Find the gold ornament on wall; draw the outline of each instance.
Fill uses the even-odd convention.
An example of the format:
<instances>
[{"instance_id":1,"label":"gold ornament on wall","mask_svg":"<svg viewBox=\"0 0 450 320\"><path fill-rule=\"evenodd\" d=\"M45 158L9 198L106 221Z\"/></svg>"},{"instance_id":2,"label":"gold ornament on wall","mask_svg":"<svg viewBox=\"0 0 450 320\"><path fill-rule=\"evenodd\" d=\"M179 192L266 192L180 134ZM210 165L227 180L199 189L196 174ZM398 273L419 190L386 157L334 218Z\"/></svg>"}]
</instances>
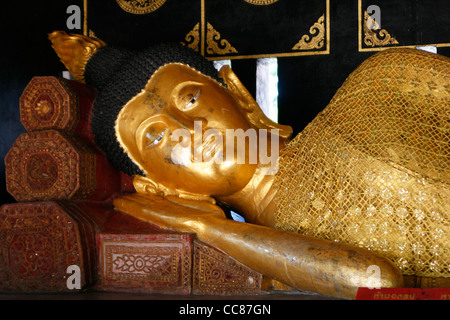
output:
<instances>
[{"instance_id":1,"label":"gold ornament on wall","mask_svg":"<svg viewBox=\"0 0 450 320\"><path fill-rule=\"evenodd\" d=\"M298 43L293 46L292 50L308 50L319 49L324 46L325 34L324 15L322 15L315 24L309 28L309 34L303 35Z\"/></svg>"},{"instance_id":2,"label":"gold ornament on wall","mask_svg":"<svg viewBox=\"0 0 450 320\"><path fill-rule=\"evenodd\" d=\"M68 34L62 31L55 31L49 35L49 38L52 43L53 48L61 60L75 79L81 82L85 83L84 74L87 61L94 55L97 50L107 45L104 41L96 38L92 38L77 34Z\"/></svg>"},{"instance_id":3,"label":"gold ornament on wall","mask_svg":"<svg viewBox=\"0 0 450 320\"><path fill-rule=\"evenodd\" d=\"M116 1L121 8L125 11L129 13L142 15L143 14L147 14L152 12L160 8L166 1L167 0L116 0Z\"/></svg>"},{"instance_id":4,"label":"gold ornament on wall","mask_svg":"<svg viewBox=\"0 0 450 320\"><path fill-rule=\"evenodd\" d=\"M278 1L279 0L243 0L246 2L250 4L257 5L269 5L274 3Z\"/></svg>"},{"instance_id":5,"label":"gold ornament on wall","mask_svg":"<svg viewBox=\"0 0 450 320\"><path fill-rule=\"evenodd\" d=\"M379 46L383 46L395 44L399 44L399 42L384 29L381 29L377 22L370 18L369 14L364 10L364 20L363 24L364 32L364 44L372 47ZM372 28L367 27L368 19L371 19L371 23ZM380 30L376 32L374 30Z\"/></svg>"},{"instance_id":6,"label":"gold ornament on wall","mask_svg":"<svg viewBox=\"0 0 450 320\"><path fill-rule=\"evenodd\" d=\"M221 39L221 35L208 21L207 26L207 35L206 39L207 41L207 46L206 50L208 54L219 54L238 53L238 51L225 39Z\"/></svg>"},{"instance_id":7,"label":"gold ornament on wall","mask_svg":"<svg viewBox=\"0 0 450 320\"><path fill-rule=\"evenodd\" d=\"M199 52L200 34L199 29L200 23L197 23L194 27L190 32L186 34L185 38L185 42L180 42L184 45L192 49L197 52Z\"/></svg>"}]
</instances>

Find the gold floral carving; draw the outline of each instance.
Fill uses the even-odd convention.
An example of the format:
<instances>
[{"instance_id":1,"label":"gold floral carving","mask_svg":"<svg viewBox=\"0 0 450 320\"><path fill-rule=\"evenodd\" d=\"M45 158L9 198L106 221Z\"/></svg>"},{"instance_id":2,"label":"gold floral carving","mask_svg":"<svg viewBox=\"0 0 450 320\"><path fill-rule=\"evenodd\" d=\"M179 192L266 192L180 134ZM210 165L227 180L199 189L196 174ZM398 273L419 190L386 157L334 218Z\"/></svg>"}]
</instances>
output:
<instances>
[{"instance_id":1,"label":"gold floral carving","mask_svg":"<svg viewBox=\"0 0 450 320\"><path fill-rule=\"evenodd\" d=\"M125 11L134 14L146 14L154 11L160 8L166 1L167 0L116 0L116 1L121 8Z\"/></svg>"},{"instance_id":2,"label":"gold floral carving","mask_svg":"<svg viewBox=\"0 0 450 320\"><path fill-rule=\"evenodd\" d=\"M182 42L182 44L198 52L199 52L199 48L200 36L199 28L200 24L198 22L194 27L185 37L185 42Z\"/></svg>"},{"instance_id":3,"label":"gold floral carving","mask_svg":"<svg viewBox=\"0 0 450 320\"><path fill-rule=\"evenodd\" d=\"M255 5L269 5L274 3L278 1L279 0L244 0L245 2Z\"/></svg>"},{"instance_id":4,"label":"gold floral carving","mask_svg":"<svg viewBox=\"0 0 450 320\"><path fill-rule=\"evenodd\" d=\"M237 53L238 51L225 39L221 39L221 34L216 30L213 27L208 21L207 24L207 46L206 50L208 54L220 54Z\"/></svg>"},{"instance_id":5,"label":"gold floral carving","mask_svg":"<svg viewBox=\"0 0 450 320\"><path fill-rule=\"evenodd\" d=\"M311 34L306 34L302 36L299 42L293 46L292 50L308 50L319 49L324 46L325 35L324 16L323 14L314 25L310 27L309 32Z\"/></svg>"},{"instance_id":6,"label":"gold floral carving","mask_svg":"<svg viewBox=\"0 0 450 320\"><path fill-rule=\"evenodd\" d=\"M365 10L364 15L364 20L363 24L364 32L364 44L371 47L378 46L383 46L395 44L399 44L399 42L386 31L388 30L382 29L380 31L380 27L376 21L370 18L369 14ZM368 19L371 19L372 28L369 28L367 25Z\"/></svg>"},{"instance_id":7,"label":"gold floral carving","mask_svg":"<svg viewBox=\"0 0 450 320\"><path fill-rule=\"evenodd\" d=\"M77 34L68 34L63 31L56 31L49 34L49 39L52 43L53 48L62 62L70 72L76 80L85 83L84 74L87 61L94 55L97 50L107 45L104 41L96 38L92 38Z\"/></svg>"}]
</instances>

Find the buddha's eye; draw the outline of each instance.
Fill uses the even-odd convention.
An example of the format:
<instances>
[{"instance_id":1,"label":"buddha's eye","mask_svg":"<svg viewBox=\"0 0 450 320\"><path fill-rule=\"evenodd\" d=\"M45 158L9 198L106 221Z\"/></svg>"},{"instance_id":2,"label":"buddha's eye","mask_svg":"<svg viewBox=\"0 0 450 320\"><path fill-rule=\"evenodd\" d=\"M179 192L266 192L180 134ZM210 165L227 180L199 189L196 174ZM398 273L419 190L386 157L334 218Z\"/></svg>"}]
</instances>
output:
<instances>
[{"instance_id":1,"label":"buddha's eye","mask_svg":"<svg viewBox=\"0 0 450 320\"><path fill-rule=\"evenodd\" d=\"M196 90L198 91L194 94L191 94L191 93L187 95L187 99L186 103L183 108L183 110L188 110L192 108L195 104L198 99L198 98L200 95L200 90Z\"/></svg>"},{"instance_id":2,"label":"buddha's eye","mask_svg":"<svg viewBox=\"0 0 450 320\"><path fill-rule=\"evenodd\" d=\"M173 102L174 106L180 111L185 112L196 109L196 107L202 103L201 100L202 91L204 84L193 81L186 81L182 82L175 87L172 92Z\"/></svg>"},{"instance_id":3,"label":"buddha's eye","mask_svg":"<svg viewBox=\"0 0 450 320\"><path fill-rule=\"evenodd\" d=\"M148 148L156 145L160 142L161 142L163 138L166 131L166 129L160 130L157 129L159 128L153 128L146 132L146 140L145 147Z\"/></svg>"}]
</instances>

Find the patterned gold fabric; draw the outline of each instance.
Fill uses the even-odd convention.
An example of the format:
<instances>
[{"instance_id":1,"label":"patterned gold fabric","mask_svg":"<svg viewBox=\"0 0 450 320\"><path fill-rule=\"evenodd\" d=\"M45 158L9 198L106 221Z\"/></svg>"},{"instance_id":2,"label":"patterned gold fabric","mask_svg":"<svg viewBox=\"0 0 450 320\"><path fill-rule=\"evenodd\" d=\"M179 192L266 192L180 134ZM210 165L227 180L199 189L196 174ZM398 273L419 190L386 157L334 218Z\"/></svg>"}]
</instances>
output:
<instances>
[{"instance_id":1,"label":"patterned gold fabric","mask_svg":"<svg viewBox=\"0 0 450 320\"><path fill-rule=\"evenodd\" d=\"M442 56L413 49L392 49L375 54L360 65L348 78L329 104L282 152L280 159L280 169L276 181L278 210L276 216L278 228L316 237L352 244L378 252L389 258L402 269L404 274L428 277L450 277L450 132L450 59Z\"/></svg>"}]
</instances>

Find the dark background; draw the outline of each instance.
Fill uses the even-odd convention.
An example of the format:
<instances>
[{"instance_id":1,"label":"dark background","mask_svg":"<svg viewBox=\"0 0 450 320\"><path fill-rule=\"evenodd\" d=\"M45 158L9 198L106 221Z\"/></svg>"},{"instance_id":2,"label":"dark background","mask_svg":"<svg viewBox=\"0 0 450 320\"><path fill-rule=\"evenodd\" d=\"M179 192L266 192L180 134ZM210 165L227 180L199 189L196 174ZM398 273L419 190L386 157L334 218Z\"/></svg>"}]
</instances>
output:
<instances>
[{"instance_id":1,"label":"dark background","mask_svg":"<svg viewBox=\"0 0 450 320\"><path fill-rule=\"evenodd\" d=\"M67 15L66 10L69 5L77 5L83 10L83 0L47 0L43 1L6 1L2 3L0 18L2 28L0 70L0 155L2 159L0 166L0 186L1 204L15 201L6 191L4 157L18 136L25 131L20 122L19 99L22 92L33 76L60 76L65 69L53 51L47 38L48 33L58 29L81 34L84 30L68 30L66 26ZM377 51L363 52L358 51L358 0L330 0L330 54L278 58L279 94L279 122L294 127L294 135L303 129L328 103L349 74L364 60ZM208 21L216 21L214 27L226 30L223 36L232 43L239 44L241 50L256 50L250 54L272 52L279 46L280 52L286 52L286 41L289 28L300 28L299 22L308 28L318 19L318 13L323 11L325 1L280 0L272 5L256 10L242 0L226 0L237 5L224 8L224 0L206 0ZM142 16L133 15L122 11L114 0L88 0L88 23L97 36L111 44L142 46L154 42L177 39L182 40L186 34L200 18L200 0L169 0L159 9L153 13ZM363 8L371 4L377 4L382 10L381 27L387 29L402 45L450 43L450 0L416 0L396 1L378 0L373 2L362 1ZM255 94L256 59L234 59L231 66L251 93ZM251 15L263 11L266 16L266 33L270 31L271 35L263 39L251 30L263 30L260 28L251 28L252 23L261 23L261 15ZM286 11L286 18L282 13L286 2L293 6L307 3L311 10L301 9L302 18L297 20L293 18L292 10ZM235 18L237 28L232 29L229 22L222 20L226 16ZM438 47L438 53L450 56L450 47ZM250 45L242 49L246 43Z\"/></svg>"}]
</instances>

